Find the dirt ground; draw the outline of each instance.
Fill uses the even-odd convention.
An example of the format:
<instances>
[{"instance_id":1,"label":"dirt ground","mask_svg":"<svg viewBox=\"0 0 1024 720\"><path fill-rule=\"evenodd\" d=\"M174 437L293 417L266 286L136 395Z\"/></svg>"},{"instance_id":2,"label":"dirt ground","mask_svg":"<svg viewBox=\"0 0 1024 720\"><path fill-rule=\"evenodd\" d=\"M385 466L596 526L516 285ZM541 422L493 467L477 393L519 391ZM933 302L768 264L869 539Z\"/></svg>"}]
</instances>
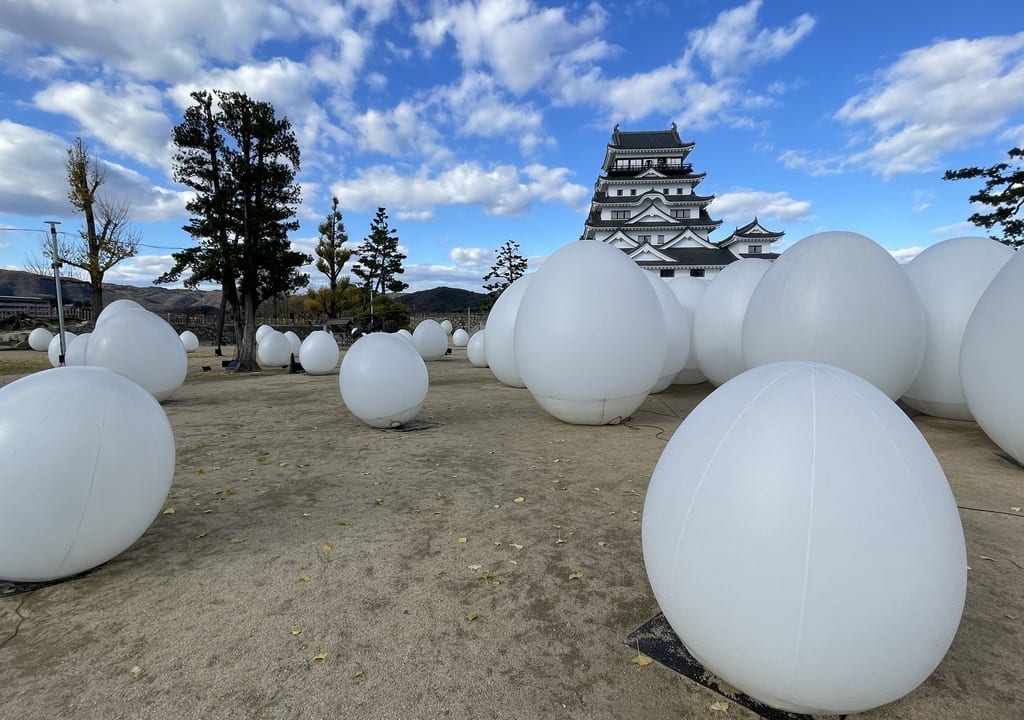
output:
<instances>
[{"instance_id":1,"label":"dirt ground","mask_svg":"<svg viewBox=\"0 0 1024 720\"><path fill-rule=\"evenodd\" d=\"M187 383L164 405L177 441L177 470L166 508L135 546L85 576L0 600L0 716L5 720L56 718L457 718L755 718L753 713L658 664L635 665L636 650L624 644L629 633L658 613L642 564L640 519L646 485L663 446L684 416L711 390L710 385L678 386L648 400L628 423L588 428L561 423L538 409L526 390L507 388L467 361L463 349L429 366L431 386L417 431L374 430L353 417L341 402L336 375L314 376L273 371L242 376L225 373L209 347L192 356ZM967 605L956 641L935 674L909 697L857 717L912 720L1024 718L1024 514L1024 470L1005 459L975 424L917 416L916 421L943 465L960 506L970 565ZM38 352L0 351L0 386L46 363Z\"/></svg>"}]
</instances>

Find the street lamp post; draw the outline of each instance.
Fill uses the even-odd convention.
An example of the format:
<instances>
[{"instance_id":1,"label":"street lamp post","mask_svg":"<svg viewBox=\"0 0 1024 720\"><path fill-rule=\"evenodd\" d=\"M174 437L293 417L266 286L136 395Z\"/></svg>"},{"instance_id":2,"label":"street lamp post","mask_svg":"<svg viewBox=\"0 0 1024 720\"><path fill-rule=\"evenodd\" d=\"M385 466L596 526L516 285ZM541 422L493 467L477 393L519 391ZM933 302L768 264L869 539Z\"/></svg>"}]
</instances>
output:
<instances>
[{"instance_id":1,"label":"street lamp post","mask_svg":"<svg viewBox=\"0 0 1024 720\"><path fill-rule=\"evenodd\" d=\"M56 227L61 221L43 221L50 226L50 234L52 246L52 267L54 271L58 314L60 355L59 353L59 365L63 366L65 362L66 349L64 316L60 275L60 271L62 264L59 254Z\"/></svg>"}]
</instances>

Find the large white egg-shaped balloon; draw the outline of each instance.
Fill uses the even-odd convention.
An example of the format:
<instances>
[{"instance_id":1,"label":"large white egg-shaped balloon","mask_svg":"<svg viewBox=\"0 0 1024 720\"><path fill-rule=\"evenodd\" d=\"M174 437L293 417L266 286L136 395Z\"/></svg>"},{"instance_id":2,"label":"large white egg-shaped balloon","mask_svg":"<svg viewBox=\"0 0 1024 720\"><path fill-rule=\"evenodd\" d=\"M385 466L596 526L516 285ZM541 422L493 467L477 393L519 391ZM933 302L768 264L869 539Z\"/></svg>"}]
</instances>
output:
<instances>
[{"instance_id":1,"label":"large white egg-shaped balloon","mask_svg":"<svg viewBox=\"0 0 1024 720\"><path fill-rule=\"evenodd\" d=\"M61 351L60 338L59 332L54 335L49 344L47 349L48 359L53 368L60 366L60 355ZM64 336L64 340L65 362L67 359L67 350L71 343L78 335L69 331L65 331Z\"/></svg>"},{"instance_id":2,"label":"large white egg-shaped balloon","mask_svg":"<svg viewBox=\"0 0 1024 720\"><path fill-rule=\"evenodd\" d=\"M177 333L168 323L155 314L145 310L126 309L111 316L102 323L98 323L89 340L86 358L87 365L107 368L125 375L143 386L158 400L164 400L182 385L187 374L188 364L186 352Z\"/></svg>"},{"instance_id":3,"label":"large white egg-shaped balloon","mask_svg":"<svg viewBox=\"0 0 1024 720\"><path fill-rule=\"evenodd\" d=\"M978 301L967 323L960 354L960 376L963 390L969 410L988 437L1019 463L1024 464L1024 373L1020 372L1018 359L1024 356L1024 326L1020 318L1020 310L1024 305L1024 252L1017 251L995 276Z\"/></svg>"},{"instance_id":4,"label":"large white egg-shaped balloon","mask_svg":"<svg viewBox=\"0 0 1024 720\"><path fill-rule=\"evenodd\" d=\"M411 332L405 328L401 328L395 332L396 335L401 337L407 341L411 344L413 344L413 337Z\"/></svg>"},{"instance_id":5,"label":"large white egg-shaped balloon","mask_svg":"<svg viewBox=\"0 0 1024 720\"><path fill-rule=\"evenodd\" d=\"M267 324L261 324L257 329L255 335L256 342L260 343L267 334L276 331L271 325Z\"/></svg>"},{"instance_id":6,"label":"large white egg-shaped balloon","mask_svg":"<svg viewBox=\"0 0 1024 720\"><path fill-rule=\"evenodd\" d=\"M339 377L339 385L342 398L351 413L371 426L381 428L397 427L413 419L419 413L428 391L429 379L427 369L423 359L413 346L395 335L383 333L372 333L357 340L343 356Z\"/></svg>"},{"instance_id":7,"label":"large white egg-shaped balloon","mask_svg":"<svg viewBox=\"0 0 1024 720\"><path fill-rule=\"evenodd\" d=\"M440 323L430 318L422 321L417 325L412 334L414 347L425 361L435 361L444 357L448 349L448 335Z\"/></svg>"},{"instance_id":8,"label":"large white egg-shaped balloon","mask_svg":"<svg viewBox=\"0 0 1024 720\"><path fill-rule=\"evenodd\" d=\"M666 389L674 382L686 363L690 355L691 330L689 314L685 312L674 294L665 281L653 272L644 271L656 292L661 306L664 322L664 331L667 342L666 353L660 376L649 392L658 393Z\"/></svg>"},{"instance_id":9,"label":"large white egg-shaped balloon","mask_svg":"<svg viewBox=\"0 0 1024 720\"><path fill-rule=\"evenodd\" d=\"M682 370L677 374L674 384L697 384L707 381L701 369L695 348L694 331L694 315L697 305L707 288L709 282L704 278L683 275L670 279L667 284L681 306L690 328L690 352Z\"/></svg>"},{"instance_id":10,"label":"large white egg-shaped balloon","mask_svg":"<svg viewBox=\"0 0 1024 720\"><path fill-rule=\"evenodd\" d=\"M301 340L297 334L293 331L289 330L283 333L290 345L290 353L294 355L297 361L300 358Z\"/></svg>"},{"instance_id":11,"label":"large white egg-shaped balloon","mask_svg":"<svg viewBox=\"0 0 1024 720\"><path fill-rule=\"evenodd\" d=\"M545 411L568 423L593 425L613 423L632 414L643 402L662 373L667 347L664 321L658 296L642 270L618 248L599 241L577 241L560 248L545 261L527 288L518 309L513 343L517 367L528 390ZM486 345L489 360L491 335L488 328Z\"/></svg>"},{"instance_id":12,"label":"large white egg-shaped balloon","mask_svg":"<svg viewBox=\"0 0 1024 720\"><path fill-rule=\"evenodd\" d=\"M926 322L926 342L923 362L914 380L901 398L907 405L929 415L958 420L973 420L962 390L960 376L960 352L967 323L980 297L999 271L1014 254L1013 248L986 237L962 237L939 242L925 249L905 266L905 270L922 303Z\"/></svg>"},{"instance_id":13,"label":"large white egg-shaped balloon","mask_svg":"<svg viewBox=\"0 0 1024 720\"><path fill-rule=\"evenodd\" d=\"M310 333L302 342L300 349L301 364L306 373L315 375L332 373L337 366L340 355L340 350L338 344L333 335L323 330L317 330Z\"/></svg>"},{"instance_id":14,"label":"large white egg-shaped balloon","mask_svg":"<svg viewBox=\"0 0 1024 720\"><path fill-rule=\"evenodd\" d=\"M464 347L468 344L469 336L468 332L465 329L459 328L452 333L452 342L455 347Z\"/></svg>"},{"instance_id":15,"label":"large white egg-shaped balloon","mask_svg":"<svg viewBox=\"0 0 1024 720\"><path fill-rule=\"evenodd\" d=\"M86 365L86 356L91 333L87 332L79 335L71 340L67 345L65 356L65 361L66 365Z\"/></svg>"},{"instance_id":16,"label":"large white egg-shaped balloon","mask_svg":"<svg viewBox=\"0 0 1024 720\"><path fill-rule=\"evenodd\" d=\"M186 330L179 334L179 337L187 353L197 352L199 346L199 340L197 335L191 330Z\"/></svg>"},{"instance_id":17,"label":"large white egg-shaped balloon","mask_svg":"<svg viewBox=\"0 0 1024 720\"><path fill-rule=\"evenodd\" d=\"M474 367L487 367L487 361L485 341L485 330L479 330L471 336L467 345L467 355L470 362Z\"/></svg>"},{"instance_id":18,"label":"large white egg-shaped balloon","mask_svg":"<svg viewBox=\"0 0 1024 720\"><path fill-rule=\"evenodd\" d=\"M165 414L154 398L136 383L107 369L78 366L44 371L19 379L0 389L0 531L0 579L24 582L41 582L74 575L104 563L128 548L143 534L161 510L172 481L175 462L174 436Z\"/></svg>"},{"instance_id":19,"label":"large white egg-shaped balloon","mask_svg":"<svg viewBox=\"0 0 1024 720\"><path fill-rule=\"evenodd\" d=\"M702 373L712 383L719 385L746 370L742 348L743 324L751 297L759 282L771 266L771 260L750 258L739 260L728 265L709 282L695 309L693 321L693 350Z\"/></svg>"},{"instance_id":20,"label":"large white egg-shaped balloon","mask_svg":"<svg viewBox=\"0 0 1024 720\"><path fill-rule=\"evenodd\" d=\"M642 543L645 565L657 601L682 642L706 668L745 693L779 709L816 715L855 713L893 701L922 683L942 660L958 628L966 591L965 541L956 504L939 463L913 422L876 387L848 371L817 363L790 361L759 366L721 385L689 414L663 451L649 485L643 510ZM786 428L781 435L765 428Z\"/></svg>"},{"instance_id":21,"label":"large white egg-shaped balloon","mask_svg":"<svg viewBox=\"0 0 1024 720\"><path fill-rule=\"evenodd\" d=\"M107 320L121 312L128 310L147 310L142 305L131 299L123 298L109 303L105 306L97 317L94 324L94 329Z\"/></svg>"},{"instance_id":22,"label":"large white egg-shaped balloon","mask_svg":"<svg viewBox=\"0 0 1024 720\"><path fill-rule=\"evenodd\" d=\"M835 231L810 235L784 251L767 271L752 296L742 330L742 351L747 367L783 360L817 361L841 367L865 378L894 400L902 396L913 381L921 365L925 346L925 320L920 301L904 270L888 251L867 237L852 232Z\"/></svg>"},{"instance_id":23,"label":"large white egg-shaped balloon","mask_svg":"<svg viewBox=\"0 0 1024 720\"><path fill-rule=\"evenodd\" d=\"M505 385L513 387L525 387L516 363L514 340L517 314L522 297L534 277L532 273L520 277L505 289L494 303L488 315L485 325L488 337L485 347L487 364L497 380Z\"/></svg>"},{"instance_id":24,"label":"large white egg-shaped balloon","mask_svg":"<svg viewBox=\"0 0 1024 720\"><path fill-rule=\"evenodd\" d=\"M29 335L28 342L31 349L40 352L48 352L49 344L54 335L46 328L39 327L32 330Z\"/></svg>"},{"instance_id":25,"label":"large white egg-shaped balloon","mask_svg":"<svg viewBox=\"0 0 1024 720\"><path fill-rule=\"evenodd\" d=\"M282 367L289 364L292 347L290 342L284 333L272 329L264 334L257 346L257 360L261 366L272 367Z\"/></svg>"},{"instance_id":26,"label":"large white egg-shaped balloon","mask_svg":"<svg viewBox=\"0 0 1024 720\"><path fill-rule=\"evenodd\" d=\"M441 327L442 327L447 335L452 334L453 330L453 326L450 320L446 319L440 322Z\"/></svg>"}]
</instances>

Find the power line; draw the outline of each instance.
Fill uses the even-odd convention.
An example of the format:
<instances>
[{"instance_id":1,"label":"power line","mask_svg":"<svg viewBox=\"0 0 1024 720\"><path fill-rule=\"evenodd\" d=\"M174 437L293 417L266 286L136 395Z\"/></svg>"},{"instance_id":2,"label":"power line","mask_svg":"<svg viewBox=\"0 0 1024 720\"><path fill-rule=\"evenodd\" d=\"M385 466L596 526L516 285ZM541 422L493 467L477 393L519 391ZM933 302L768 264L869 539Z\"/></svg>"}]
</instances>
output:
<instances>
[{"instance_id":1,"label":"power line","mask_svg":"<svg viewBox=\"0 0 1024 720\"><path fill-rule=\"evenodd\" d=\"M184 250L188 248L179 246L169 246L153 245L139 242L138 246L152 249L175 250ZM32 228L22 228L0 227L0 231L35 232L39 232L47 235L48 231L44 229ZM65 231L57 231L57 235L70 236L78 234Z\"/></svg>"}]
</instances>

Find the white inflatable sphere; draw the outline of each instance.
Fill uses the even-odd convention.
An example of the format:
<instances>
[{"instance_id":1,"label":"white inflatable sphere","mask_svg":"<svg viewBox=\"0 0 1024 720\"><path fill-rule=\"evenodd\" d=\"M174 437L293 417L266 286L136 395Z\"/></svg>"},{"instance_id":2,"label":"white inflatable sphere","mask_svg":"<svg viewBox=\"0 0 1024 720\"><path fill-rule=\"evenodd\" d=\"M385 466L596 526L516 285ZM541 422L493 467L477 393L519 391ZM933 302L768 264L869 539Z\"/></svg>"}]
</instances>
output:
<instances>
[{"instance_id":1,"label":"white inflatable sphere","mask_svg":"<svg viewBox=\"0 0 1024 720\"><path fill-rule=\"evenodd\" d=\"M306 373L314 375L328 374L334 371L337 366L340 355L339 347L333 335L323 330L317 330L310 333L302 342L300 349L301 364Z\"/></svg>"},{"instance_id":2,"label":"white inflatable sphere","mask_svg":"<svg viewBox=\"0 0 1024 720\"><path fill-rule=\"evenodd\" d=\"M261 324L257 329L255 334L256 342L260 343L267 334L275 331L271 325L267 324Z\"/></svg>"},{"instance_id":3,"label":"white inflatable sphere","mask_svg":"<svg viewBox=\"0 0 1024 720\"><path fill-rule=\"evenodd\" d=\"M86 358L87 365L107 368L125 375L144 387L158 400L164 400L182 385L187 374L188 363L186 352L178 335L166 321L149 311L128 309L112 315L103 323L97 325L89 340Z\"/></svg>"},{"instance_id":4,"label":"white inflatable sphere","mask_svg":"<svg viewBox=\"0 0 1024 720\"><path fill-rule=\"evenodd\" d=\"M471 364L476 367L487 367L487 360L485 342L485 330L479 330L472 335L467 344L467 355Z\"/></svg>"},{"instance_id":5,"label":"white inflatable sphere","mask_svg":"<svg viewBox=\"0 0 1024 720\"><path fill-rule=\"evenodd\" d=\"M395 334L401 337L405 340L412 344L413 344L413 336L411 332L404 328L397 330Z\"/></svg>"},{"instance_id":6,"label":"white inflatable sphere","mask_svg":"<svg viewBox=\"0 0 1024 720\"><path fill-rule=\"evenodd\" d=\"M520 277L504 290L492 306L485 323L488 339L485 346L487 365L497 380L505 385L513 387L524 387L516 362L514 347L514 336L518 311L523 295L534 277L532 273Z\"/></svg>"},{"instance_id":7,"label":"white inflatable sphere","mask_svg":"<svg viewBox=\"0 0 1024 720\"><path fill-rule=\"evenodd\" d=\"M184 330L179 336L183 346L187 353L197 352L199 346L199 340L195 333L189 330Z\"/></svg>"},{"instance_id":8,"label":"white inflatable sphere","mask_svg":"<svg viewBox=\"0 0 1024 720\"><path fill-rule=\"evenodd\" d=\"M697 384L707 381L701 369L695 348L694 333L694 315L697 305L707 288L709 282L703 278L688 276L678 276L666 282L684 311L690 330L690 352L687 360L683 368L677 375L674 384Z\"/></svg>"},{"instance_id":9,"label":"white inflatable sphere","mask_svg":"<svg viewBox=\"0 0 1024 720\"><path fill-rule=\"evenodd\" d=\"M559 249L544 262L525 291L518 309L513 343L517 367L528 390L541 407L555 417L568 423L594 425L611 423L631 415L643 402L662 372L667 348L664 319L656 292L640 268L619 249L598 241L575 241ZM490 359L491 334L488 328L486 347Z\"/></svg>"},{"instance_id":10,"label":"white inflatable sphere","mask_svg":"<svg viewBox=\"0 0 1024 720\"><path fill-rule=\"evenodd\" d=\"M728 265L709 282L695 310L693 320L693 349L701 372L713 384L720 385L745 370L742 342L744 320L751 297L762 278L771 266L772 260L750 258L739 260Z\"/></svg>"},{"instance_id":11,"label":"white inflatable sphere","mask_svg":"<svg viewBox=\"0 0 1024 720\"><path fill-rule=\"evenodd\" d=\"M257 347L257 360L261 366L272 367L282 367L289 364L292 346L285 334L276 330L265 332Z\"/></svg>"},{"instance_id":12,"label":"white inflatable sphere","mask_svg":"<svg viewBox=\"0 0 1024 720\"><path fill-rule=\"evenodd\" d=\"M448 336L442 325L431 319L421 321L412 333L414 347L425 361L435 361L444 357L448 349Z\"/></svg>"},{"instance_id":13,"label":"white inflatable sphere","mask_svg":"<svg viewBox=\"0 0 1024 720\"><path fill-rule=\"evenodd\" d=\"M163 409L140 385L108 369L77 366L32 374L0 388L0 527L0 578L22 582L41 582L74 575L104 563L128 548L143 534L161 510L173 478L175 462L174 436Z\"/></svg>"},{"instance_id":14,"label":"white inflatable sphere","mask_svg":"<svg viewBox=\"0 0 1024 720\"><path fill-rule=\"evenodd\" d=\"M928 247L905 266L906 274L921 300L926 320L926 342L923 362L914 380L901 398L907 405L929 415L958 420L973 420L962 390L960 376L960 352L967 323L980 297L999 271L1015 253L1009 246L986 237L961 237L940 242Z\"/></svg>"},{"instance_id":15,"label":"white inflatable sphere","mask_svg":"<svg viewBox=\"0 0 1024 720\"><path fill-rule=\"evenodd\" d=\"M764 276L750 300L742 334L742 351L747 367L783 360L817 361L841 367L866 379L894 400L904 394L921 368L925 345L925 320L921 303L904 270L884 247L857 233L837 231L810 235L784 251Z\"/></svg>"},{"instance_id":16,"label":"white inflatable sphere","mask_svg":"<svg viewBox=\"0 0 1024 720\"><path fill-rule=\"evenodd\" d=\"M52 367L59 367L60 363L59 359L61 350L60 343L60 334L59 332L54 335L49 344L47 349L48 359ZM77 336L76 334L66 330L64 334L65 344L65 362L67 358L67 350L71 343Z\"/></svg>"},{"instance_id":17,"label":"white inflatable sphere","mask_svg":"<svg viewBox=\"0 0 1024 720\"><path fill-rule=\"evenodd\" d=\"M94 325L94 329L102 323L121 312L128 310L146 310L142 305L132 300L126 298L122 298L107 304L96 318Z\"/></svg>"},{"instance_id":18,"label":"white inflatable sphere","mask_svg":"<svg viewBox=\"0 0 1024 720\"><path fill-rule=\"evenodd\" d=\"M968 408L989 438L1019 463L1024 464L1024 376L1019 371L1018 359L1024 356L1024 330L1019 315L1020 308L1024 306L1024 252L1017 251L996 275L978 301L967 323L960 354L960 377Z\"/></svg>"},{"instance_id":19,"label":"white inflatable sphere","mask_svg":"<svg viewBox=\"0 0 1024 720\"><path fill-rule=\"evenodd\" d=\"M447 319L440 322L441 327L442 327L447 335L452 334L453 330L453 326L451 322Z\"/></svg>"},{"instance_id":20,"label":"white inflatable sphere","mask_svg":"<svg viewBox=\"0 0 1024 720\"><path fill-rule=\"evenodd\" d=\"M452 342L455 347L466 347L469 340L469 334L465 329L459 328L452 333Z\"/></svg>"},{"instance_id":21,"label":"white inflatable sphere","mask_svg":"<svg viewBox=\"0 0 1024 720\"><path fill-rule=\"evenodd\" d=\"M71 340L67 345L65 356L65 365L85 365L88 345L91 333L87 332L79 335Z\"/></svg>"},{"instance_id":22,"label":"white inflatable sphere","mask_svg":"<svg viewBox=\"0 0 1024 720\"><path fill-rule=\"evenodd\" d=\"M300 356L301 344L301 340L295 332L290 330L283 333L288 340L290 345L290 351L295 357L297 361Z\"/></svg>"},{"instance_id":23,"label":"white inflatable sphere","mask_svg":"<svg viewBox=\"0 0 1024 720\"><path fill-rule=\"evenodd\" d=\"M29 345L32 350L40 352L48 352L49 344L54 335L48 329L40 327L33 329L29 335L28 340Z\"/></svg>"},{"instance_id":24,"label":"white inflatable sphere","mask_svg":"<svg viewBox=\"0 0 1024 720\"><path fill-rule=\"evenodd\" d=\"M686 364L690 354L691 331L689 314L682 307L674 294L665 281L653 272L645 271L645 275L656 291L661 307L664 320L664 331L667 342L666 353L660 376L649 392L658 393L668 388L675 380Z\"/></svg>"},{"instance_id":25,"label":"white inflatable sphere","mask_svg":"<svg viewBox=\"0 0 1024 720\"><path fill-rule=\"evenodd\" d=\"M371 426L381 428L397 427L415 418L418 414L427 395L429 382L427 369L423 359L413 346L393 334L373 333L358 339L345 354L342 360L339 376L339 385L342 398L349 411Z\"/></svg>"},{"instance_id":26,"label":"white inflatable sphere","mask_svg":"<svg viewBox=\"0 0 1024 720\"><path fill-rule=\"evenodd\" d=\"M642 543L645 564L656 599L682 642L706 668L743 692L779 709L814 715L857 713L892 701L910 692L936 668L952 642L963 610L966 586L966 548L956 503L939 463L913 422L880 390L852 373L824 364L790 361L759 366L720 386L689 414L665 448L650 482L643 510ZM785 428L785 443L765 428Z\"/></svg>"}]
</instances>

